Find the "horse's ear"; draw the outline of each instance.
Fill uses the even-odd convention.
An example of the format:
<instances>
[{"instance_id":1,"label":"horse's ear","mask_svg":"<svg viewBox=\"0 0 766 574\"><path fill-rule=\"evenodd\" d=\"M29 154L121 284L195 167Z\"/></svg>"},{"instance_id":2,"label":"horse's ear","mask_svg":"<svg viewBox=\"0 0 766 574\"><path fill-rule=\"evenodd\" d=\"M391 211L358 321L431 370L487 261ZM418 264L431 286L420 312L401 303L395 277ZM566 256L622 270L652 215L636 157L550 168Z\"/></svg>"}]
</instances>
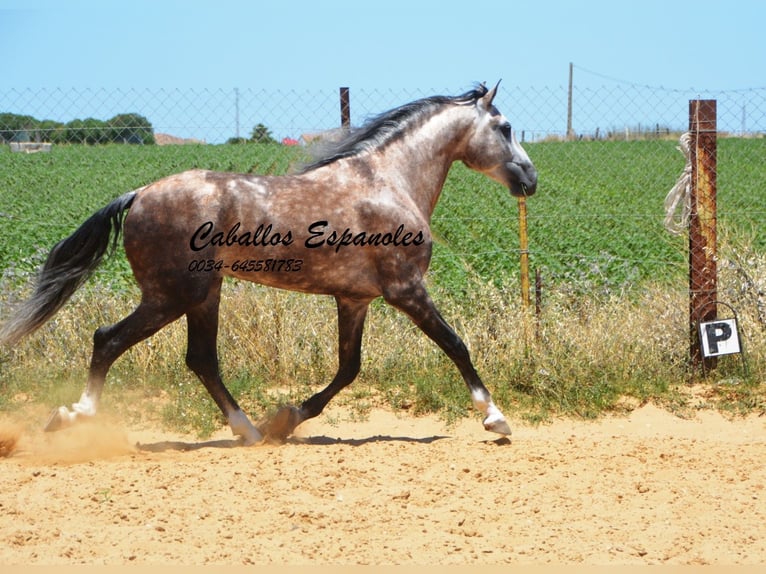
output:
<instances>
[{"instance_id":1,"label":"horse's ear","mask_svg":"<svg viewBox=\"0 0 766 574\"><path fill-rule=\"evenodd\" d=\"M498 81L494 88L488 91L480 100L481 104L484 109L488 109L490 108L495 97L500 83L500 81Z\"/></svg>"}]
</instances>

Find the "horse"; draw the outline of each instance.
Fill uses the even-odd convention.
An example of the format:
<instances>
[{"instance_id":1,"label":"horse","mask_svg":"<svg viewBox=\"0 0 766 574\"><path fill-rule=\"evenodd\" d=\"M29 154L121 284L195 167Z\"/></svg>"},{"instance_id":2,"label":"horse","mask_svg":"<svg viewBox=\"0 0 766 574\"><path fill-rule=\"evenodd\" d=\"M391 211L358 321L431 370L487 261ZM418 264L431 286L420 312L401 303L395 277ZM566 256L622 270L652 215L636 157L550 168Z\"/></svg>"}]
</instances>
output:
<instances>
[{"instance_id":1,"label":"horse","mask_svg":"<svg viewBox=\"0 0 766 574\"><path fill-rule=\"evenodd\" d=\"M39 273L33 293L0 329L0 344L12 345L50 319L116 246L121 233L126 255L142 295L135 310L117 323L95 330L87 383L77 403L54 409L44 429L51 432L95 416L110 367L126 350L185 315L188 329L185 360L222 412L234 436L245 445L260 443L268 437L288 438L301 423L319 415L334 396L355 379L360 370L363 327L370 303L379 297L408 316L457 366L488 431L509 436L510 427L474 368L466 345L440 314L423 283L432 253L431 217L452 163L459 161L507 187L513 196L531 196L537 189L537 171L505 116L493 104L499 84L489 90L483 83L460 95L426 97L382 113L351 130L303 167L286 175L272 176L193 170L175 174L120 196L88 218L76 231L53 247ZM298 406L286 405L261 426L253 424L224 385L219 369L217 342L220 296L224 276L289 290L335 297L338 320L338 367L332 382Z\"/></svg>"}]
</instances>

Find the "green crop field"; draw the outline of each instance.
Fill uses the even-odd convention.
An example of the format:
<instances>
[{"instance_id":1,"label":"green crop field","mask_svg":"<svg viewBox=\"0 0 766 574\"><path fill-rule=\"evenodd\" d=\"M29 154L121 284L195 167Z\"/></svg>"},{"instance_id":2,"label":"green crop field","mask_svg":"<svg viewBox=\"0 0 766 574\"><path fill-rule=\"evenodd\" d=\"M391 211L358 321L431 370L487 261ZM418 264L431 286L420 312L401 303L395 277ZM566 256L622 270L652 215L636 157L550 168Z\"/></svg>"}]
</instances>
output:
<instances>
[{"instance_id":1,"label":"green crop field","mask_svg":"<svg viewBox=\"0 0 766 574\"><path fill-rule=\"evenodd\" d=\"M455 163L431 222L436 240L429 282L442 311L468 343L478 367L501 406L510 404L533 419L561 413L589 416L622 407L625 396L679 406L686 400L675 391L688 381L687 264L686 237L670 235L663 227L663 200L685 166L674 141L637 141L540 142L524 144L541 176L537 194L528 200L530 265L541 272L547 294L534 339L526 333L518 298L519 243L517 202L503 187ZM193 168L281 175L302 158L302 149L277 145L133 146L55 146L50 153L16 154L0 147L0 322L54 244L74 231L88 216L119 195L170 174ZM235 284L223 293L221 346L225 379L244 408L258 412L281 400L298 400L332 377L335 366L334 310L323 300ZM722 259L725 292L738 296L748 343L749 376L742 380L737 361L727 363L718 376L745 382L737 386L716 386L709 396L745 413L764 408L766 400L759 384L766 369L766 300L766 237L760 232L766 213L766 139L729 139L718 140L718 232L738 265L732 266ZM137 299L131 272L121 248L51 323L13 350L0 349L0 409L10 409L27 395L42 401L72 402L81 390L93 329L125 317ZM365 364L351 397L358 407L382 400L397 408L460 414L470 411L469 399L453 365L405 319L385 306L373 305L365 337ZM175 425L201 421L207 432L220 423L214 406L183 364L184 328L175 323L116 362L109 378L113 387L172 397L164 415Z\"/></svg>"},{"instance_id":2,"label":"green crop field","mask_svg":"<svg viewBox=\"0 0 766 574\"><path fill-rule=\"evenodd\" d=\"M685 164L673 141L648 141L628 142L550 142L525 145L540 173L539 193L528 201L530 261L551 283L572 282L624 287L646 279L680 281L686 272L685 240L664 231L662 201ZM283 173L301 157L298 149L274 145L174 146L57 146L48 154L11 154L5 147L0 154L0 268L22 274L33 272L53 244L73 231L88 216L116 196L170 174L192 168L259 173ZM457 289L467 288L473 280L508 284L516 280L518 265L518 220L516 200L497 184L457 163L452 169L432 224L437 239L431 276L436 283ZM766 159L766 139L726 139L719 141L719 216L722 227L752 235L757 247L766 249L766 238L756 232L766 210L766 176L758 158ZM129 279L130 271L118 255L98 276L117 285Z\"/></svg>"}]
</instances>

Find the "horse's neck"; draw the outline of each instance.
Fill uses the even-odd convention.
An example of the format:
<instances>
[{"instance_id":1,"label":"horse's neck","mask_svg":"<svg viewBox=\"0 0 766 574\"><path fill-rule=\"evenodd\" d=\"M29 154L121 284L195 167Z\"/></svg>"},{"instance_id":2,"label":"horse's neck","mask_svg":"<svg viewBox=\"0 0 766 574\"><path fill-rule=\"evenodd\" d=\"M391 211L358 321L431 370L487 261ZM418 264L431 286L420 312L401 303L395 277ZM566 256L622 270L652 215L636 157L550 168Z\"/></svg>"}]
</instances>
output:
<instances>
[{"instance_id":1,"label":"horse's neck","mask_svg":"<svg viewBox=\"0 0 766 574\"><path fill-rule=\"evenodd\" d=\"M454 117L462 110L454 109L434 115L421 127L386 147L374 160L378 177L382 174L395 181L397 186L410 196L425 218L429 220L437 203L450 168L453 162L461 158L466 131L460 117Z\"/></svg>"}]
</instances>

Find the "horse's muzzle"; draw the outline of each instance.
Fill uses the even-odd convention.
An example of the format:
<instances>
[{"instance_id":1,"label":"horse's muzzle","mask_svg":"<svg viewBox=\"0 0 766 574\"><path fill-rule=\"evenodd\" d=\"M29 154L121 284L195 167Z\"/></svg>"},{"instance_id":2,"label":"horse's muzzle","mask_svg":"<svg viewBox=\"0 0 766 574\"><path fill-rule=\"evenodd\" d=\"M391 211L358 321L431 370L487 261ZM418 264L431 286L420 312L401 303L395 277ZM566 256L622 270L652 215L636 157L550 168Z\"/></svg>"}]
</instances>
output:
<instances>
[{"instance_id":1,"label":"horse's muzzle","mask_svg":"<svg viewBox=\"0 0 766 574\"><path fill-rule=\"evenodd\" d=\"M532 196L536 191L538 176L537 171L533 164L529 163L516 163L510 162L505 165L513 178L510 186L510 190L513 195L520 196Z\"/></svg>"}]
</instances>

